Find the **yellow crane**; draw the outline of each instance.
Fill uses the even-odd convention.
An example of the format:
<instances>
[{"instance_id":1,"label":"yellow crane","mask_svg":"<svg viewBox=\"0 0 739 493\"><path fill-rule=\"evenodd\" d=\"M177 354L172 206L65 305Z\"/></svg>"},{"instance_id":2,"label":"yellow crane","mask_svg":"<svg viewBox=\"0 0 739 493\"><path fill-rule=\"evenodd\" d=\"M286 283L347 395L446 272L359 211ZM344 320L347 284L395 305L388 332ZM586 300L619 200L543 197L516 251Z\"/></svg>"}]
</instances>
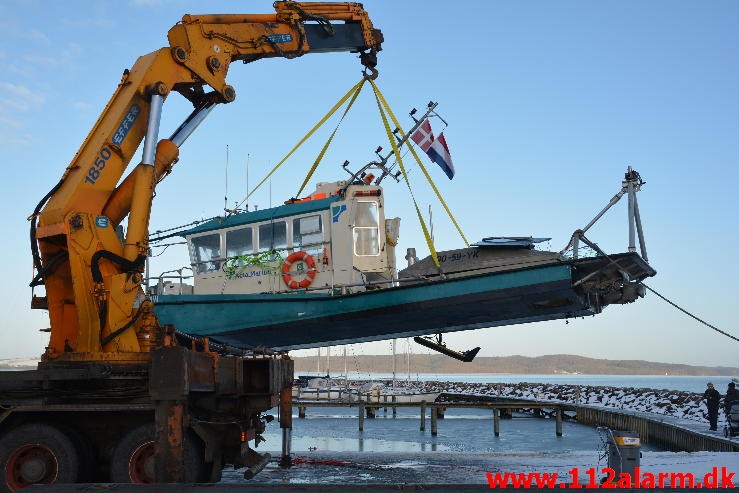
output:
<instances>
[{"instance_id":1,"label":"yellow crane","mask_svg":"<svg viewBox=\"0 0 739 493\"><path fill-rule=\"evenodd\" d=\"M144 263L148 250L147 237L154 187L170 172L178 157L179 147L215 105L235 101L237 91L225 81L232 62L250 63L263 58L300 56L311 52L357 51L368 77L376 77L376 56L383 40L381 32L373 27L366 11L357 3L305 3L277 1L274 14L185 15L168 33L169 46L140 57L123 75L117 89L56 186L39 203L31 217L30 237L36 275L30 286L45 285L46 296L33 296L32 307L50 311L50 341L43 358L47 361L147 361L149 350L161 342L161 331L149 301L145 299L141 286ZM157 140L163 102L175 91L193 103L194 111L169 139ZM144 143L142 161L120 181L142 139ZM123 242L116 233L116 228L127 215L129 224Z\"/></svg>"},{"instance_id":2,"label":"yellow crane","mask_svg":"<svg viewBox=\"0 0 739 493\"><path fill-rule=\"evenodd\" d=\"M85 481L120 482L218 482L224 463L247 468L248 479L264 467L270 457L249 447L250 440L258 444L271 417L261 414L279 404L283 443L282 464L290 465L292 360L282 355L248 355L208 343L207 339L189 341L189 348L172 336L171 327L161 327L141 286L148 250L148 227L155 186L172 170L182 144L215 106L236 100L236 90L225 81L231 64L274 57L291 58L310 53L346 51L358 53L367 77L372 79L383 39L359 3L277 1L272 14L185 15L168 33L169 45L139 58L123 75L119 85L58 182L40 201L31 215L30 240L35 272L31 287L44 286L45 294L32 297L32 307L50 311L50 341L37 369L21 372L0 372L0 472L0 491L16 491L31 485ZM177 92L193 104L193 111L168 139L159 140L159 124L164 100ZM142 140L142 161L123 176ZM127 231L124 238L117 228L127 217Z\"/></svg>"}]
</instances>

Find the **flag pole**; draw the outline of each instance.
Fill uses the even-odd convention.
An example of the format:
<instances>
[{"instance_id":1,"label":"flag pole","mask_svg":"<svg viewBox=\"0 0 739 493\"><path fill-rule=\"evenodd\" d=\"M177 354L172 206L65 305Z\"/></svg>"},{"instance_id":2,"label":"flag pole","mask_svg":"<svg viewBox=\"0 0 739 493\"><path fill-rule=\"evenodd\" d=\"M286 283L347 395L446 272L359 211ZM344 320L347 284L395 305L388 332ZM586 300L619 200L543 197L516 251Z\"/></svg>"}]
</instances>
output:
<instances>
[{"instance_id":1,"label":"flag pole","mask_svg":"<svg viewBox=\"0 0 739 493\"><path fill-rule=\"evenodd\" d=\"M410 137L423 123L431 114L441 118L434 110L439 104L435 102L429 102L427 110L421 118L417 119L413 116L416 112L415 107L410 114L416 123L401 137L395 135L398 140L398 150L407 142ZM393 167L391 167L382 172L381 176L377 179L376 183L378 186L386 176L390 175ZM384 167L384 164L395 154L391 151L385 156L380 156L381 160L377 164Z\"/></svg>"}]
</instances>

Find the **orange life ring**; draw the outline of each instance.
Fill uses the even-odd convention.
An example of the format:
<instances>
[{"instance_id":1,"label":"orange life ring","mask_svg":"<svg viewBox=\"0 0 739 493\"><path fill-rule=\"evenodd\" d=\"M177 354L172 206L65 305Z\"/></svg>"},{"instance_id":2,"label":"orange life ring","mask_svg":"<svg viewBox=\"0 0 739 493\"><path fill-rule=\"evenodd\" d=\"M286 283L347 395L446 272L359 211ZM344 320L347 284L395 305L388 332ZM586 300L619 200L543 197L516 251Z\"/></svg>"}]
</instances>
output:
<instances>
[{"instance_id":1,"label":"orange life ring","mask_svg":"<svg viewBox=\"0 0 739 493\"><path fill-rule=\"evenodd\" d=\"M305 251L299 251L293 253L286 258L282 266L282 278L286 286L291 289L305 288L309 287L316 275L316 266L314 258ZM290 271L291 265L299 261L305 262L308 268L305 279L299 282L293 279Z\"/></svg>"}]
</instances>

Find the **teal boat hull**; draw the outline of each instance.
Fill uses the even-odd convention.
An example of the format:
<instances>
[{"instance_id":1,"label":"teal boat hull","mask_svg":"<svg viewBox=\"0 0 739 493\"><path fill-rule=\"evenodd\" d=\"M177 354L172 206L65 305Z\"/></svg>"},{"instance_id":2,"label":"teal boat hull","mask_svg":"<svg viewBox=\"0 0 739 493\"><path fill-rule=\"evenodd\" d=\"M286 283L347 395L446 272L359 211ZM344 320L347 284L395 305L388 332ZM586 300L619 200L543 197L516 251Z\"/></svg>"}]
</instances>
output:
<instances>
[{"instance_id":1,"label":"teal boat hull","mask_svg":"<svg viewBox=\"0 0 739 493\"><path fill-rule=\"evenodd\" d=\"M275 294L174 295L158 296L155 301L155 311L160 323L174 325L179 331L196 336L206 336L216 341L245 349L262 348L286 350L379 340L591 315L598 312L605 306L595 293L576 288L576 281L584 275L608 268L607 263L594 264L591 259L588 269L579 269L577 261L496 273L490 273L341 295L307 293ZM655 273L636 254L621 254L637 267L633 277L639 279Z\"/></svg>"}]
</instances>

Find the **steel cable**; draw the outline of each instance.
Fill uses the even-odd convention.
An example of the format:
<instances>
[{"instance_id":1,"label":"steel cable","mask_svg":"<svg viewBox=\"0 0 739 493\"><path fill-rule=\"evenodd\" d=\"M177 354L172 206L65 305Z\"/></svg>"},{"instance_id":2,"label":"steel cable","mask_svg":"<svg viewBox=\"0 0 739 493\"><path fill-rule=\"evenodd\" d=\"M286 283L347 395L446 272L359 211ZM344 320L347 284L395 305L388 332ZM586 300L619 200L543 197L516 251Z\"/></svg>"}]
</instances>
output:
<instances>
[{"instance_id":1,"label":"steel cable","mask_svg":"<svg viewBox=\"0 0 739 493\"><path fill-rule=\"evenodd\" d=\"M712 329L734 340L739 342L739 338L736 337L722 330L700 318L681 307L647 285L642 282L640 284L666 302L672 306L690 317Z\"/></svg>"}]
</instances>

